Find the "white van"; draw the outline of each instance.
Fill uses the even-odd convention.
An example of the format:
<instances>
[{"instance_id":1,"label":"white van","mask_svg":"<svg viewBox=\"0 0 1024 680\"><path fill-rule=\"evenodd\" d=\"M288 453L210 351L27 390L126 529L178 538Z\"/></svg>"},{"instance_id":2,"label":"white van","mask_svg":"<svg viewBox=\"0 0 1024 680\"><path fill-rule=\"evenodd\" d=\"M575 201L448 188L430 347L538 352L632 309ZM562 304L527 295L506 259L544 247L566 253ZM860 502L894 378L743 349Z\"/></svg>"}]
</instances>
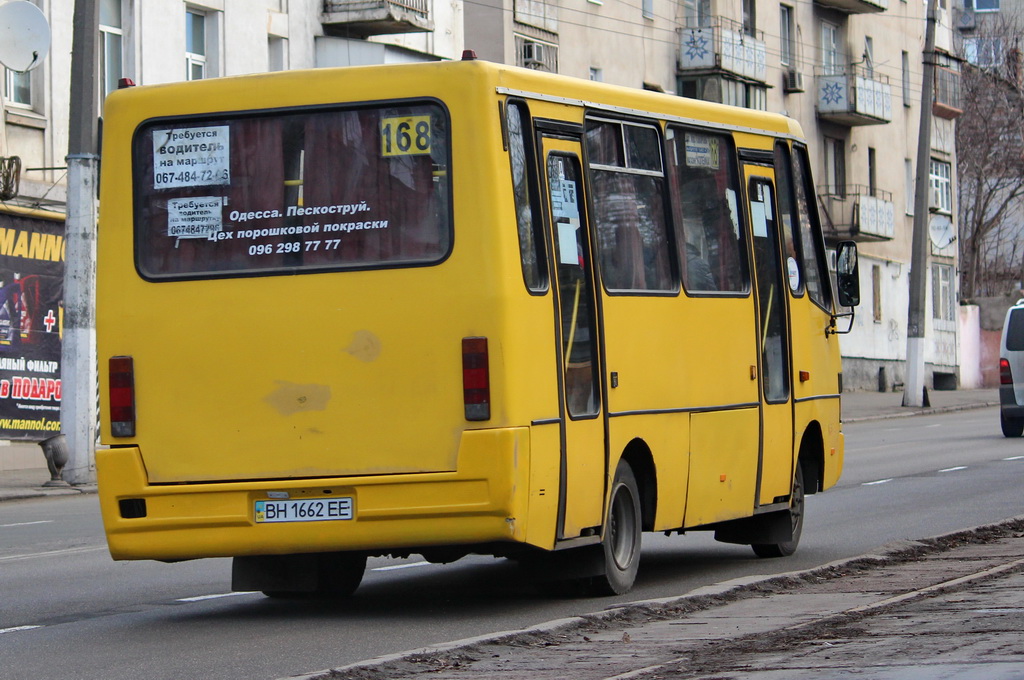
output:
<instances>
[{"instance_id":1,"label":"white van","mask_svg":"<svg viewBox=\"0 0 1024 680\"><path fill-rule=\"evenodd\" d=\"M1005 437L1020 437L1024 431L1024 300L1020 300L1008 310L1004 323L1000 345L1000 425Z\"/></svg>"}]
</instances>

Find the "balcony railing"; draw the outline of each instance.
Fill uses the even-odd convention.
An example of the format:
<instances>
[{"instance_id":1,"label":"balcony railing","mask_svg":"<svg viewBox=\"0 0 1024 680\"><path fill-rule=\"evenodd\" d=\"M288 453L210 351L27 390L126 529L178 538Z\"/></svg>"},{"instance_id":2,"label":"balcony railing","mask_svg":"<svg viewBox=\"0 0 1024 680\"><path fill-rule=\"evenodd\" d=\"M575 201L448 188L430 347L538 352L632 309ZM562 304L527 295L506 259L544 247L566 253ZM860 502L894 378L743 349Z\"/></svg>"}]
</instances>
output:
<instances>
[{"instance_id":1,"label":"balcony railing","mask_svg":"<svg viewBox=\"0 0 1024 680\"><path fill-rule=\"evenodd\" d=\"M817 110L819 118L832 122L852 126L883 124L892 121L892 104L891 89L887 77L869 73L862 69L851 68L847 72L839 73L820 72L816 74Z\"/></svg>"},{"instance_id":2,"label":"balcony railing","mask_svg":"<svg viewBox=\"0 0 1024 680\"><path fill-rule=\"evenodd\" d=\"M933 110L934 115L951 120L960 116L963 112L960 93L960 72L947 67L937 66L935 70Z\"/></svg>"},{"instance_id":3,"label":"balcony railing","mask_svg":"<svg viewBox=\"0 0 1024 680\"><path fill-rule=\"evenodd\" d=\"M823 225L826 237L830 239L850 239L858 241L885 241L893 239L895 235L895 210L891 192L877 190L871 191L869 187L862 185L848 185L840 187L818 187L818 198L823 211Z\"/></svg>"},{"instance_id":4,"label":"balcony railing","mask_svg":"<svg viewBox=\"0 0 1024 680\"><path fill-rule=\"evenodd\" d=\"M358 36L363 37L375 35L433 31L433 23L430 17L428 0L324 0L323 7L322 23L324 31L327 35Z\"/></svg>"},{"instance_id":5,"label":"balcony railing","mask_svg":"<svg viewBox=\"0 0 1024 680\"><path fill-rule=\"evenodd\" d=\"M761 30L751 35L744 31L742 24L724 17L710 17L680 30L678 67L682 71L727 72L760 82L766 82L766 47Z\"/></svg>"},{"instance_id":6,"label":"balcony railing","mask_svg":"<svg viewBox=\"0 0 1024 680\"><path fill-rule=\"evenodd\" d=\"M841 10L845 13L855 14L883 12L888 9L888 0L815 0L815 3L827 7Z\"/></svg>"}]
</instances>

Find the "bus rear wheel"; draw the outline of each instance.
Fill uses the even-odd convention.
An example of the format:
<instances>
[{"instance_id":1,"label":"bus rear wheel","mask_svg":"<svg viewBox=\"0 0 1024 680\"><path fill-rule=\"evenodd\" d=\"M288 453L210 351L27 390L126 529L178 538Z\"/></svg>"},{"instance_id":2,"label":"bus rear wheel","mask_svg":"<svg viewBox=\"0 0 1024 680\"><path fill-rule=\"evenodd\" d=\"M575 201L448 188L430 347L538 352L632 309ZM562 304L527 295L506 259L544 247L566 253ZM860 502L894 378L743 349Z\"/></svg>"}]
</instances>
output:
<instances>
[{"instance_id":1,"label":"bus rear wheel","mask_svg":"<svg viewBox=\"0 0 1024 680\"><path fill-rule=\"evenodd\" d=\"M805 508L805 492L802 466L798 463L794 480L791 502L789 513L792 524L792 540L777 543L761 544L756 543L751 546L755 554L759 557L766 558L785 557L793 555L797 549L802 531Z\"/></svg>"},{"instance_id":2,"label":"bus rear wheel","mask_svg":"<svg viewBox=\"0 0 1024 680\"><path fill-rule=\"evenodd\" d=\"M1011 418L1001 413L1000 418L1001 431L1005 437L1010 438L1020 437L1024 432L1024 419L1018 418Z\"/></svg>"},{"instance_id":3,"label":"bus rear wheel","mask_svg":"<svg viewBox=\"0 0 1024 680\"><path fill-rule=\"evenodd\" d=\"M631 467L624 459L618 464L613 482L606 521L604 538L600 547L603 552L604 574L592 578L589 590L596 595L616 595L628 592L634 584L640 560L642 527L642 519L637 481Z\"/></svg>"}]
</instances>

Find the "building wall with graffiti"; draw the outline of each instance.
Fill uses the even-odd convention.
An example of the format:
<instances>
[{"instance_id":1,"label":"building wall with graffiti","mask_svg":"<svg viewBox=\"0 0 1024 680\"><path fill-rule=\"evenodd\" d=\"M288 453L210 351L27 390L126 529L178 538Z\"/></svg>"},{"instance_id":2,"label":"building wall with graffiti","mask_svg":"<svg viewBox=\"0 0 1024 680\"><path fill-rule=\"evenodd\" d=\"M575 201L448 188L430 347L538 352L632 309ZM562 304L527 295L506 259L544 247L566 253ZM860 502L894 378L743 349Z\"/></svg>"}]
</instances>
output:
<instances>
[{"instance_id":1,"label":"building wall with graffiti","mask_svg":"<svg viewBox=\"0 0 1024 680\"><path fill-rule=\"evenodd\" d=\"M60 370L63 306L63 279L65 259L65 225L59 215L36 211L24 211L0 206L0 440L41 440L60 432L61 374Z\"/></svg>"}]
</instances>

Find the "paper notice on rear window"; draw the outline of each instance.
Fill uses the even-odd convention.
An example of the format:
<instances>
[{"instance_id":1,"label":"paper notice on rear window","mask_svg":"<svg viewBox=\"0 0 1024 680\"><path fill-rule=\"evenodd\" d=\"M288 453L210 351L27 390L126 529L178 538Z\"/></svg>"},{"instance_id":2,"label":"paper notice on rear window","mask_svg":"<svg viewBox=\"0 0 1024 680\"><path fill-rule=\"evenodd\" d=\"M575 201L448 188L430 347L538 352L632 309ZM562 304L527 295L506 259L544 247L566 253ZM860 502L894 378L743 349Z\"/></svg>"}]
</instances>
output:
<instances>
[{"instance_id":1,"label":"paper notice on rear window","mask_svg":"<svg viewBox=\"0 0 1024 680\"><path fill-rule=\"evenodd\" d=\"M223 197L196 197L190 198L169 199L167 203L168 211L168 236L174 238L207 238L221 231L222 227L223 203Z\"/></svg>"},{"instance_id":2,"label":"paper notice on rear window","mask_svg":"<svg viewBox=\"0 0 1024 680\"><path fill-rule=\"evenodd\" d=\"M230 143L229 126L223 125L201 127L181 128L153 131L153 143L154 189L163 189L230 184Z\"/></svg>"}]
</instances>

